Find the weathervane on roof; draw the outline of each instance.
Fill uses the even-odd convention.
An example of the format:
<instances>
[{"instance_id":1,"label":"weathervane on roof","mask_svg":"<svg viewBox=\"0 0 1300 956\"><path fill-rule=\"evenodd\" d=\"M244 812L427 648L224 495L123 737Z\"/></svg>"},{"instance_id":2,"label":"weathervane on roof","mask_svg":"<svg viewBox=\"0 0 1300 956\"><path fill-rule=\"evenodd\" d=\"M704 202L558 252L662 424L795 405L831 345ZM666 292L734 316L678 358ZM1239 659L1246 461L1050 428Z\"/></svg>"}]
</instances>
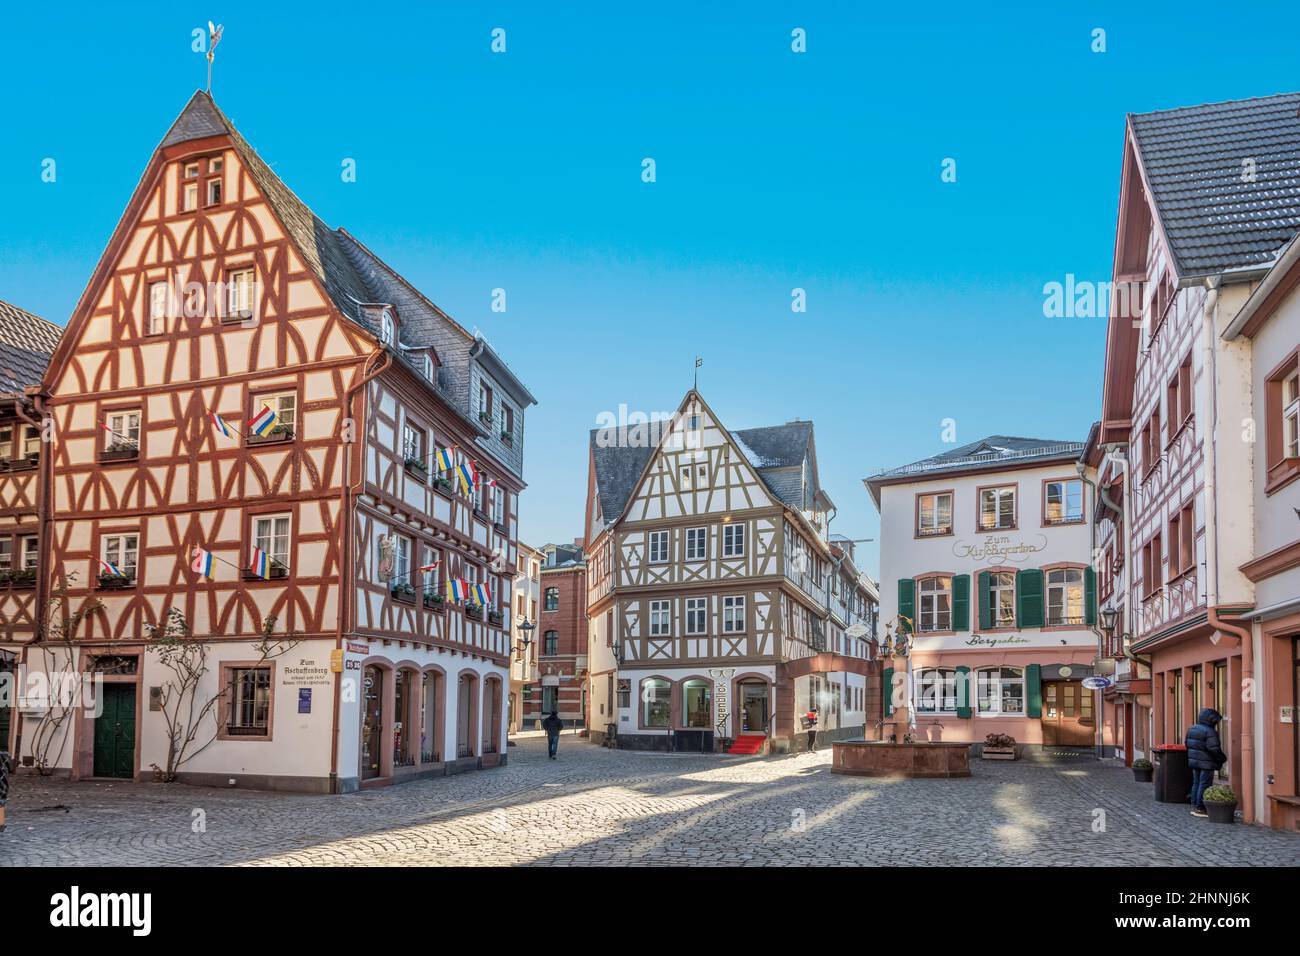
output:
<instances>
[{"instance_id":1,"label":"weathervane on roof","mask_svg":"<svg viewBox=\"0 0 1300 956\"><path fill-rule=\"evenodd\" d=\"M694 384L693 389L697 391L698 389L698 369L703 365L703 357L697 356L694 362Z\"/></svg>"},{"instance_id":2,"label":"weathervane on roof","mask_svg":"<svg viewBox=\"0 0 1300 956\"><path fill-rule=\"evenodd\" d=\"M212 67L215 49L223 36L224 25L214 25L212 20L208 20L209 39L208 48L206 56L207 62L207 91L210 96L212 81Z\"/></svg>"}]
</instances>

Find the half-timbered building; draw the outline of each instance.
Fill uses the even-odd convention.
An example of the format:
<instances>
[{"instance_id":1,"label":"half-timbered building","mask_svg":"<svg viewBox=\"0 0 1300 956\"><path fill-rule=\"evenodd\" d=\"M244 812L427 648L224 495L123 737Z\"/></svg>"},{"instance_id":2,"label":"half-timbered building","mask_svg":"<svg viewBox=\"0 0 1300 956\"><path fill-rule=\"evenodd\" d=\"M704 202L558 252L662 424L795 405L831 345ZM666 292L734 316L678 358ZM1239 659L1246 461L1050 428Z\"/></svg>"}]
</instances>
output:
<instances>
[{"instance_id":1,"label":"half-timbered building","mask_svg":"<svg viewBox=\"0 0 1300 956\"><path fill-rule=\"evenodd\" d=\"M16 664L24 646L34 638L40 616L40 603L38 566L40 531L42 431L34 397L62 330L44 319L0 300L0 750L11 751L16 724L12 717L17 695Z\"/></svg>"},{"instance_id":2,"label":"half-timbered building","mask_svg":"<svg viewBox=\"0 0 1300 956\"><path fill-rule=\"evenodd\" d=\"M1265 768L1255 755L1264 717L1256 705L1260 636L1252 637L1247 613L1256 601L1251 563L1255 558L1251 494L1252 466L1258 451L1258 410L1252 407L1250 343L1224 335L1300 223L1300 201L1292 183L1300 169L1300 94L1287 94L1128 116L1126 124L1098 452L1116 459L1102 476L1123 503L1123 539L1116 547L1117 582L1111 606L1124 614L1117 628L1126 656L1150 669L1150 689L1149 738L1153 746L1178 745L1203 707L1213 707L1225 717L1220 732L1229 760L1220 773L1237 791L1247 821L1261 815Z\"/></svg>"},{"instance_id":3,"label":"half-timbered building","mask_svg":"<svg viewBox=\"0 0 1300 956\"><path fill-rule=\"evenodd\" d=\"M327 227L272 171L206 94L196 93L154 152L50 363L41 397L53 438L43 464L51 495L41 563L47 586L71 613L85 611L72 653L76 670L104 676L100 705L66 720L55 764L75 776L143 776L160 767L188 780L334 792L504 762L509 616L522 465L524 411L534 398L481 336L468 332L346 231ZM165 633L171 607L206 655L194 699L214 702L182 765L169 755L177 677L151 635ZM34 729L52 717L34 705L25 719ZM258 647L263 636L278 642L274 654Z\"/></svg>"},{"instance_id":4,"label":"half-timbered building","mask_svg":"<svg viewBox=\"0 0 1300 956\"><path fill-rule=\"evenodd\" d=\"M592 738L601 742L613 733L618 747L712 751L727 746L752 752L805 747L799 716L815 704L825 716L838 699L836 735L861 733L868 711L878 706L879 676L871 656L871 634L860 629L839 631L836 645L830 644L830 579L839 561L828 539L828 516L834 508L819 482L811 421L730 432L696 390L689 391L672 419L640 426L600 428L591 433L587 506L587 558L591 708L609 715L602 729L593 717ZM849 602L865 617L873 613L874 595L854 576Z\"/></svg>"}]
</instances>

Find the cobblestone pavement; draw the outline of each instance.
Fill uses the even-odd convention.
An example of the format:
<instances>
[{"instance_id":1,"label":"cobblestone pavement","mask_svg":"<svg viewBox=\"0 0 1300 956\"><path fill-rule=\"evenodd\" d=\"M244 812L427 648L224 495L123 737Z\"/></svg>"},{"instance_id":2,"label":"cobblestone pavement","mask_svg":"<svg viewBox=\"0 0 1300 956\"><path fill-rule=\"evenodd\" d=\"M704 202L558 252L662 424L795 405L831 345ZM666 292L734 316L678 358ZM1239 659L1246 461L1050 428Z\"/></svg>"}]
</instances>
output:
<instances>
[{"instance_id":1,"label":"cobblestone pavement","mask_svg":"<svg viewBox=\"0 0 1300 956\"><path fill-rule=\"evenodd\" d=\"M1300 865L1300 835L1243 825L1225 826L1190 817L1188 806L1155 804L1149 784L1137 784L1126 769L1078 757L1053 761L975 762L970 779L890 781L832 775L829 752L762 759L608 751L566 735L557 761L546 760L544 741L526 738L510 749L509 766L338 797L276 794L168 785L16 779L9 806L9 827L0 837L0 865L777 865L905 864L924 865Z\"/></svg>"}]
</instances>

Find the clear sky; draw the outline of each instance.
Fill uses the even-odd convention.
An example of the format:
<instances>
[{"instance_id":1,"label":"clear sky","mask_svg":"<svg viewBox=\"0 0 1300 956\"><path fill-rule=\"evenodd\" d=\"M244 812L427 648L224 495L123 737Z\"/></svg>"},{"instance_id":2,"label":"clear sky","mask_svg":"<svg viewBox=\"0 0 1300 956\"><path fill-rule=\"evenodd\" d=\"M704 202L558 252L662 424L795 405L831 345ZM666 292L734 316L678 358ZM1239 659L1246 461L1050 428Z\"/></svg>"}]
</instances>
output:
<instances>
[{"instance_id":1,"label":"clear sky","mask_svg":"<svg viewBox=\"0 0 1300 956\"><path fill-rule=\"evenodd\" d=\"M191 50L191 32L212 17L226 24L213 82L217 102L283 179L330 225L344 225L469 328L480 328L541 401L527 413L522 539L538 544L582 534L587 432L602 411L674 409L691 382L693 356L703 355L700 390L729 427L814 420L822 481L840 509L832 531L875 538L879 520L860 479L872 471L943 451L942 420L954 419L959 443L998 433L1082 441L1099 408L1103 321L1043 317L1044 283L1109 279L1125 114L1295 90L1300 4L1261 2L1240 17L1221 4L1064 2L1021 4L714 3L534 4L222 3L3 5L0 17L0 298L64 324L154 147L205 74L204 56ZM807 312L791 312L791 289L806 289ZM806 53L791 52L791 30L806 29ZM506 53L491 52L492 29L505 29ZM493 288L506 290L506 313L491 311ZM657 182L641 181L645 157L655 159ZM956 160L956 182L942 181L944 159ZM341 181L347 158L356 160L357 182ZM42 162L53 158L57 180L42 182ZM1093 52L1095 28L1105 29L1105 52Z\"/></svg>"}]
</instances>

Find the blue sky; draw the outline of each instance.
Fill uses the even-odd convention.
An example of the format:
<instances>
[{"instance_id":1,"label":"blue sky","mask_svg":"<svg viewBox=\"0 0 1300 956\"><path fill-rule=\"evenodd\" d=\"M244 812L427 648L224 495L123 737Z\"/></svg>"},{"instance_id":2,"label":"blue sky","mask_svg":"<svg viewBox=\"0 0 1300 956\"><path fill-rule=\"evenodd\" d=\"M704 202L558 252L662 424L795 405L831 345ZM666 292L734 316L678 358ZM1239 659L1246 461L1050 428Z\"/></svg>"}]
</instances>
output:
<instances>
[{"instance_id":1,"label":"blue sky","mask_svg":"<svg viewBox=\"0 0 1300 956\"><path fill-rule=\"evenodd\" d=\"M7 4L0 12L0 297L64 324L154 147L205 74L190 34L211 16L227 26L217 57L214 96L264 158L328 223L347 227L469 328L479 327L541 400L528 414L522 537L536 544L582 533L587 431L603 410L672 410L690 385L694 355L703 355L700 391L731 428L813 419L823 483L840 508L832 531L875 538L879 519L859 479L874 470L941 452L941 421L955 418L959 443L998 433L1082 440L1098 411L1104 328L1101 319L1044 319L1044 282L1109 278L1125 113L1292 91L1300 6L1277 3L1254 8L1261 31L1225 38L1222 5L1103 3L924 5L729 3L641 3L613 13L603 4L386 5L227 3L134 5L127 11L86 4ZM807 30L807 53L790 51L792 28ZM505 28L507 53L492 54L490 32ZM490 311L492 289L506 289L507 312ZM806 289L807 312L790 311L794 287ZM656 160L657 183L641 182L643 158ZM56 159L57 182L41 182L43 159ZM1106 30L1106 52L1091 52L1093 28ZM356 160L357 182L341 181L343 159ZM956 182L941 181L943 159L956 160Z\"/></svg>"}]
</instances>

